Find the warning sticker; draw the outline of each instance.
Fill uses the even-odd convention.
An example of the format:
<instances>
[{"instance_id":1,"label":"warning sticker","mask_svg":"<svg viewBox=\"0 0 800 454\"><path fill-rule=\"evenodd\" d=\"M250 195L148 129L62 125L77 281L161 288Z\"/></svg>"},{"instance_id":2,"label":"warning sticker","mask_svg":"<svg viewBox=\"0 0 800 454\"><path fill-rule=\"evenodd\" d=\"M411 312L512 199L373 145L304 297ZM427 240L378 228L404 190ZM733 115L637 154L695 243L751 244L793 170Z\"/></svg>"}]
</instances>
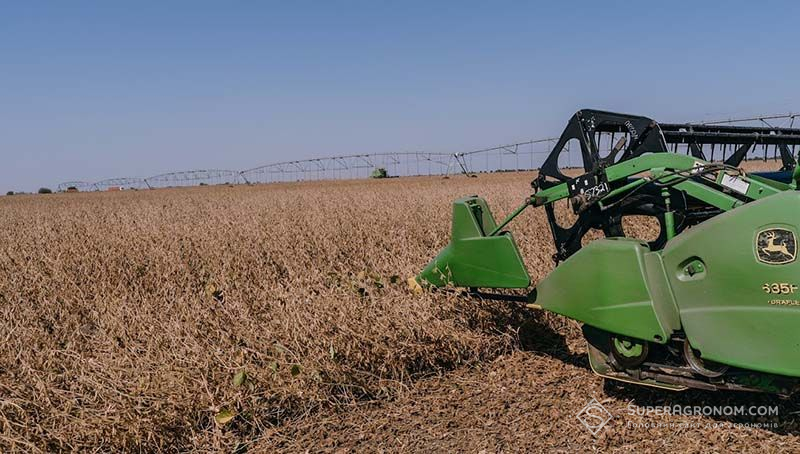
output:
<instances>
[{"instance_id":1,"label":"warning sticker","mask_svg":"<svg viewBox=\"0 0 800 454\"><path fill-rule=\"evenodd\" d=\"M738 177L729 175L723 173L721 182L722 186L726 187L732 190L742 194L746 194L749 188L750 184L746 181Z\"/></svg>"}]
</instances>

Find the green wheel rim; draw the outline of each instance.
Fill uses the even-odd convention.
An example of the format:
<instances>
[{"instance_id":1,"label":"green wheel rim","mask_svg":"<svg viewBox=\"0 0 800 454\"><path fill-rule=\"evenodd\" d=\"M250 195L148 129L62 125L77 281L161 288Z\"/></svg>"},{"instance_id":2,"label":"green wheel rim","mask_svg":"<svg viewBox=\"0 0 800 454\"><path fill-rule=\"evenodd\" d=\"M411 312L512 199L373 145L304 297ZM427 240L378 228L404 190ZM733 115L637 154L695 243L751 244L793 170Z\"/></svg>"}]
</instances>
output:
<instances>
[{"instance_id":1,"label":"green wheel rim","mask_svg":"<svg viewBox=\"0 0 800 454\"><path fill-rule=\"evenodd\" d=\"M614 347L619 354L625 357L631 358L635 358L641 356L643 352L643 344L627 339L622 339L615 337L613 340Z\"/></svg>"}]
</instances>

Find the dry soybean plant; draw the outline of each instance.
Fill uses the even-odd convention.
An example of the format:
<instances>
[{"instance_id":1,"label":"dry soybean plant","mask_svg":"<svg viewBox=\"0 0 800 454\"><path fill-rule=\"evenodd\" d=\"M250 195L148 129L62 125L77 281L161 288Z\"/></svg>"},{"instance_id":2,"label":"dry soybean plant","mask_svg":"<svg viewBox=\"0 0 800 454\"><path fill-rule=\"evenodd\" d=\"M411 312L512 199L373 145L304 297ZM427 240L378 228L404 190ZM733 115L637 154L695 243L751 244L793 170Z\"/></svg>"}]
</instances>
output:
<instances>
[{"instance_id":1,"label":"dry soybean plant","mask_svg":"<svg viewBox=\"0 0 800 454\"><path fill-rule=\"evenodd\" d=\"M448 178L431 178L280 184L245 187L213 187L106 193L80 193L9 197L0 199L0 335L5 343L0 358L0 446L5 450L41 451L83 449L169 451L193 449L228 450L249 444L267 429L312 415L319 409L397 396L415 379L495 357L516 347L515 328L528 316L523 308L505 303L471 302L446 294L417 294L407 289L406 278L416 273L448 240L451 199L478 192L488 197L499 217L524 199L530 174ZM514 225L534 278L544 275L551 253L541 213L531 213Z\"/></svg>"}]
</instances>

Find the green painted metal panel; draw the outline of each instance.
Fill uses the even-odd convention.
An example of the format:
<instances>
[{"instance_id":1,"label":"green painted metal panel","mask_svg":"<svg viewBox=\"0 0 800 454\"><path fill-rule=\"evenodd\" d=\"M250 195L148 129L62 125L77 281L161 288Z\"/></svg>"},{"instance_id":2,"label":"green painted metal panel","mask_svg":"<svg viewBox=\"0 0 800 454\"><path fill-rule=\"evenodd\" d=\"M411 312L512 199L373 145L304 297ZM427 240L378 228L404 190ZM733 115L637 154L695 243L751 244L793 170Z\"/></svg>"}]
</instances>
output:
<instances>
[{"instance_id":1,"label":"green painted metal panel","mask_svg":"<svg viewBox=\"0 0 800 454\"><path fill-rule=\"evenodd\" d=\"M678 306L665 271L660 252L657 251L644 254L646 283L653 300L653 306L657 319L663 330L667 333L672 333L682 328L680 319Z\"/></svg>"},{"instance_id":2,"label":"green painted metal panel","mask_svg":"<svg viewBox=\"0 0 800 454\"><path fill-rule=\"evenodd\" d=\"M796 259L784 264L764 263L758 259L759 250L769 246L758 246L759 234L763 231L767 236L772 229L785 229L792 233L792 238L772 246L777 250L782 245L796 257L798 228L800 224L800 192L787 191L748 204L717 216L682 233L669 242L662 253L664 267L680 309L682 325L692 346L699 350L703 358L758 371L795 376L800 376L800 291L793 286L800 286L800 263Z\"/></svg>"},{"instance_id":3,"label":"green painted metal panel","mask_svg":"<svg viewBox=\"0 0 800 454\"><path fill-rule=\"evenodd\" d=\"M562 263L535 287L536 303L549 310L583 322L591 326L618 334L656 342L666 342L670 335L659 322L653 306L653 300L645 280L646 271L645 256L649 251L647 245L637 240L625 238L608 238L593 241Z\"/></svg>"},{"instance_id":4,"label":"green painted metal panel","mask_svg":"<svg viewBox=\"0 0 800 454\"><path fill-rule=\"evenodd\" d=\"M777 181L773 180L758 175L750 174L749 173L748 177L753 180L774 188L781 191L792 189L791 185Z\"/></svg>"},{"instance_id":5,"label":"green painted metal panel","mask_svg":"<svg viewBox=\"0 0 800 454\"><path fill-rule=\"evenodd\" d=\"M477 196L459 199L453 204L452 235L450 243L418 276L418 282L439 287L450 285L461 287L514 288L526 288L530 286L530 279L511 233L485 236L496 229L497 225L485 201Z\"/></svg>"}]
</instances>

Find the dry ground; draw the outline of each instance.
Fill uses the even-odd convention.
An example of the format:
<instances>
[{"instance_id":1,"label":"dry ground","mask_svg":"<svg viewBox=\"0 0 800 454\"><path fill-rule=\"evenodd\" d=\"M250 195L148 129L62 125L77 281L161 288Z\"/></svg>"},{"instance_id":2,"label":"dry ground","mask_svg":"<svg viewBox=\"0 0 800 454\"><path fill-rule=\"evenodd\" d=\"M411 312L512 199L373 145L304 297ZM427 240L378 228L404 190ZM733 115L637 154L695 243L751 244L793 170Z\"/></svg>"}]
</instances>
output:
<instances>
[{"instance_id":1,"label":"dry ground","mask_svg":"<svg viewBox=\"0 0 800 454\"><path fill-rule=\"evenodd\" d=\"M417 272L448 241L451 199L475 193L486 197L499 218L528 196L531 174L495 174L472 178L422 178L163 190L117 193L3 197L0 201L0 335L0 451L167 451L250 452L343 450L384 451L659 450L735 450L790 451L798 449L797 400L781 401L773 397L695 392L667 394L626 386L606 385L589 371L577 325L558 317L533 313L511 303L466 301L450 295L411 293L403 280ZM531 210L511 225L534 281L552 269L552 246L542 210ZM779 417L644 416L627 414L650 405L718 405L778 405ZM615 418L594 438L574 416L593 396L603 403ZM631 226L636 235L648 235L647 226ZM670 427L633 427L643 423L674 424ZM770 423L770 428L741 427L745 423Z\"/></svg>"}]
</instances>

